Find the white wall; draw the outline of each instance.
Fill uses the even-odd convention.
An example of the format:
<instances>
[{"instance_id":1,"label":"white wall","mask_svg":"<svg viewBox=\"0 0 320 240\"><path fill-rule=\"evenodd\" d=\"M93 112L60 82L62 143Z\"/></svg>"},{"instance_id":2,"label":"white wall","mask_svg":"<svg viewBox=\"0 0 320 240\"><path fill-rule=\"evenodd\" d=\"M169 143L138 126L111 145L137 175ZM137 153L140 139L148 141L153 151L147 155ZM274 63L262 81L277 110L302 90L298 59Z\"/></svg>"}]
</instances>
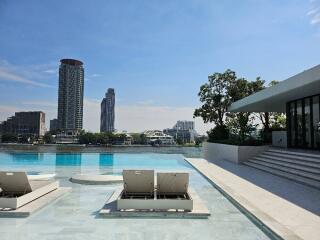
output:
<instances>
[{"instance_id":1,"label":"white wall","mask_svg":"<svg viewBox=\"0 0 320 240\"><path fill-rule=\"evenodd\" d=\"M203 145L203 155L205 159L209 161L220 160L225 160L236 163L240 163L246 161L255 156L258 155L269 148L269 146L243 146L231 145L205 142Z\"/></svg>"}]
</instances>

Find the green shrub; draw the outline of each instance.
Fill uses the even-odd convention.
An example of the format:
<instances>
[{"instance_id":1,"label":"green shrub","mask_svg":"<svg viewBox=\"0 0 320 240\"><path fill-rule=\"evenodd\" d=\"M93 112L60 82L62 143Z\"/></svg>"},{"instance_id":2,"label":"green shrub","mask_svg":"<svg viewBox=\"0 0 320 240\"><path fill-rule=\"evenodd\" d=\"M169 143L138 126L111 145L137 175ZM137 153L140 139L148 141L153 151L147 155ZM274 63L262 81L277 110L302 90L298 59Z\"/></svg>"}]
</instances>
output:
<instances>
[{"instance_id":1,"label":"green shrub","mask_svg":"<svg viewBox=\"0 0 320 240\"><path fill-rule=\"evenodd\" d=\"M223 125L221 126L215 126L214 128L207 132L208 134L209 139L207 140L210 142L214 142L218 140L225 140L229 138L229 131L227 127Z\"/></svg>"}]
</instances>

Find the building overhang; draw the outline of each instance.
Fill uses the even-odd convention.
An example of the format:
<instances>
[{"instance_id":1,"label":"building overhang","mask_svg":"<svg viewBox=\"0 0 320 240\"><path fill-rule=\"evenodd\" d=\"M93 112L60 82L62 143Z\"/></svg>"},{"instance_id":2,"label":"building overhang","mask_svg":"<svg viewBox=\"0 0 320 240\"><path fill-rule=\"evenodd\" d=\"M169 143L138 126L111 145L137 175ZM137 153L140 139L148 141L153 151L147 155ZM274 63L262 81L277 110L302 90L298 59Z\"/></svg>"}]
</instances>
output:
<instances>
[{"instance_id":1,"label":"building overhang","mask_svg":"<svg viewBox=\"0 0 320 240\"><path fill-rule=\"evenodd\" d=\"M229 111L234 112L286 112L286 103L290 101L308 96L316 95L320 93L320 65L319 65L302 72L281 82L274 86L265 89L240 100L235 102L229 107Z\"/></svg>"}]
</instances>

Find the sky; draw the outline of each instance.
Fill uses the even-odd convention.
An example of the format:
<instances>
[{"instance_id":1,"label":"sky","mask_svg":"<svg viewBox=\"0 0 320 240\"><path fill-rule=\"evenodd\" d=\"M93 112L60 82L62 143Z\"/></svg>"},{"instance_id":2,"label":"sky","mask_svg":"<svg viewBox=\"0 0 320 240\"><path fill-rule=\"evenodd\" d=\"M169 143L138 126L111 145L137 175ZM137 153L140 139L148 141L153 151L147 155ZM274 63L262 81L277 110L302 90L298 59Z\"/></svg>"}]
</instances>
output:
<instances>
[{"instance_id":1,"label":"sky","mask_svg":"<svg viewBox=\"0 0 320 240\"><path fill-rule=\"evenodd\" d=\"M63 58L74 58L83 61L85 70L84 105L84 129L91 131L99 131L100 103L108 88L115 88L116 96L116 129L134 132L149 129L162 129L172 127L177 120L193 120L193 110L200 105L197 94L201 85L205 83L209 74L224 71L229 68L236 71L237 75L252 80L259 76L268 82L272 80L283 80L320 63L320 0L244 0L240 1L228 0L160 0L121 0L117 1L101 0L90 1L80 0L57 1L29 0L0 0L0 121L4 120L16 111L40 110L46 112L46 123L57 116L58 75L59 61ZM197 132L204 133L214 125L205 124L197 117L196 126Z\"/></svg>"}]
</instances>

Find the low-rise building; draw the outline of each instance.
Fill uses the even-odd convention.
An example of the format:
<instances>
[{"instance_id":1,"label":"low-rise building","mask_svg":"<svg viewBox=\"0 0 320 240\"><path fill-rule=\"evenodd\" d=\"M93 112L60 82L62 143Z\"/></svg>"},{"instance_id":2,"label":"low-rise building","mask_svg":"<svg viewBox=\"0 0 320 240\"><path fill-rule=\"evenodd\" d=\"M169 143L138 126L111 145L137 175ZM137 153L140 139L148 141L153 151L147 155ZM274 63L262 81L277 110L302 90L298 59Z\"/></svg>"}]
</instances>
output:
<instances>
[{"instance_id":1,"label":"low-rise building","mask_svg":"<svg viewBox=\"0 0 320 240\"><path fill-rule=\"evenodd\" d=\"M168 135L172 136L176 142L185 144L188 143L194 143L196 138L197 134L194 128L195 126L194 121L177 121L177 122L172 128L164 129L163 132Z\"/></svg>"},{"instance_id":2,"label":"low-rise building","mask_svg":"<svg viewBox=\"0 0 320 240\"><path fill-rule=\"evenodd\" d=\"M164 129L163 132L168 135L172 136L176 142L185 144L188 143L194 143L196 135L194 130L186 130L168 129Z\"/></svg>"},{"instance_id":3,"label":"low-rise building","mask_svg":"<svg viewBox=\"0 0 320 240\"><path fill-rule=\"evenodd\" d=\"M10 117L5 121L3 121L0 125L0 134L15 134L19 136L29 135L33 135L35 137L40 137L44 135L46 131L45 124L45 113L41 111L31 111L29 112L16 112L14 116Z\"/></svg>"},{"instance_id":4,"label":"low-rise building","mask_svg":"<svg viewBox=\"0 0 320 240\"><path fill-rule=\"evenodd\" d=\"M145 135L147 140L147 144L152 144L152 145L156 144L161 145L171 145L175 144L175 142L173 137L167 134L166 134L159 130L148 130L144 132Z\"/></svg>"},{"instance_id":5,"label":"low-rise building","mask_svg":"<svg viewBox=\"0 0 320 240\"><path fill-rule=\"evenodd\" d=\"M131 145L132 143L132 136L130 134L126 133L115 133L115 137L113 141L113 144L116 145Z\"/></svg>"}]
</instances>

